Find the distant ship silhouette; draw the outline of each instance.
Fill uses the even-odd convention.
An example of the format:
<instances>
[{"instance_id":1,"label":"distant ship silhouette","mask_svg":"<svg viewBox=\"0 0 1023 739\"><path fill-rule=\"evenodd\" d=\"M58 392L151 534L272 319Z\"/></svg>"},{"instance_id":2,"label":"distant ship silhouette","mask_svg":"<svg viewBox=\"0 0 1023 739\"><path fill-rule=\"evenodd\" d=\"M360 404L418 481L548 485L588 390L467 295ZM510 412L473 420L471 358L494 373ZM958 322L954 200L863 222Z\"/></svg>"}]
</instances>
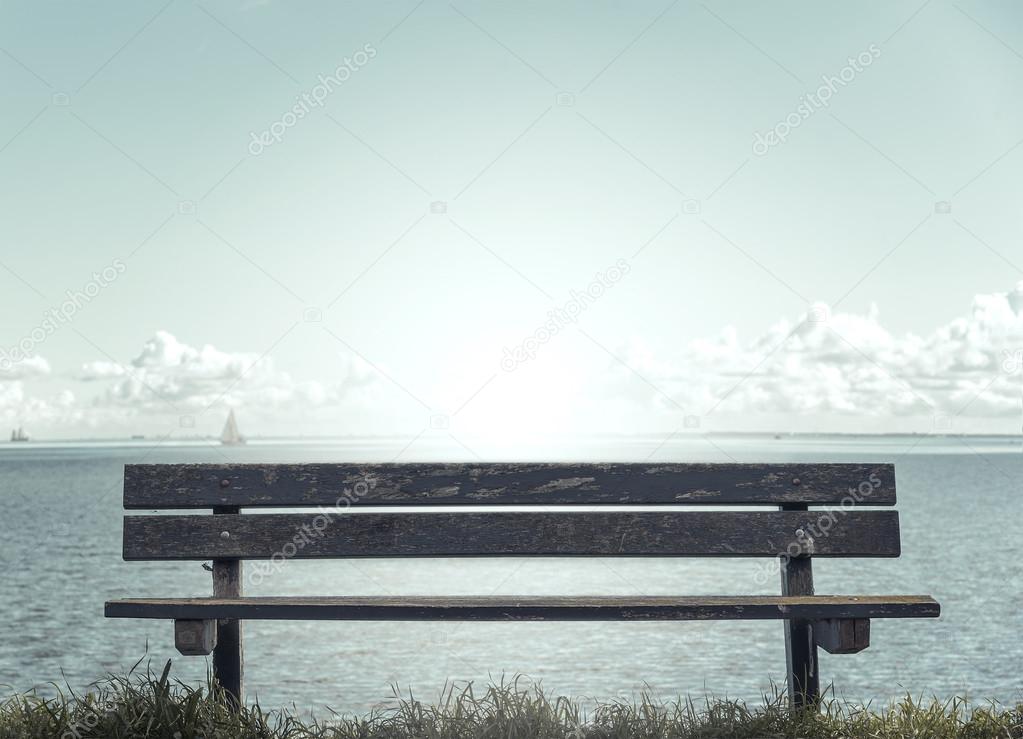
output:
<instances>
[{"instance_id":1,"label":"distant ship silhouette","mask_svg":"<svg viewBox=\"0 0 1023 739\"><path fill-rule=\"evenodd\" d=\"M30 438L22 426L17 429L12 431L10 441L13 442L28 442Z\"/></svg>"},{"instance_id":2,"label":"distant ship silhouette","mask_svg":"<svg viewBox=\"0 0 1023 739\"><path fill-rule=\"evenodd\" d=\"M221 435L221 443L228 446L241 445L246 443L245 438L240 434L233 408L230 412Z\"/></svg>"}]
</instances>

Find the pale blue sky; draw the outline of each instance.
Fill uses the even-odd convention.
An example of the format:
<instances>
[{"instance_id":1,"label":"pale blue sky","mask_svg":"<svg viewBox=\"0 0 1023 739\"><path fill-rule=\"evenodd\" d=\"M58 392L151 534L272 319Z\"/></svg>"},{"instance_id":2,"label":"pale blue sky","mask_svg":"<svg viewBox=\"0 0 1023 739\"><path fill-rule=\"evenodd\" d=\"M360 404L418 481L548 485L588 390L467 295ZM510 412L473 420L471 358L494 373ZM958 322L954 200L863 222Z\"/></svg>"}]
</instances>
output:
<instances>
[{"instance_id":1,"label":"pale blue sky","mask_svg":"<svg viewBox=\"0 0 1023 739\"><path fill-rule=\"evenodd\" d=\"M442 415L452 434L665 430L738 428L1018 430L1020 371L1006 364L1023 345L1023 320L1006 296L1022 279L1023 8L1013 2L714 2L544 3L442 2L306 3L161 1L128 3L5 2L0 7L0 291L0 346L14 348L41 324L43 314L119 259L118 277L32 348L41 360L17 362L0 381L0 416L41 436L214 433L233 404L251 433L415 433ZM501 370L501 358L620 258L629 261L627 274L515 371ZM248 145L340 64L368 46L373 56L256 157ZM874 58L762 157L752 151L754 135L772 129L861 51ZM830 306L810 337L778 345L818 302Z\"/></svg>"}]
</instances>

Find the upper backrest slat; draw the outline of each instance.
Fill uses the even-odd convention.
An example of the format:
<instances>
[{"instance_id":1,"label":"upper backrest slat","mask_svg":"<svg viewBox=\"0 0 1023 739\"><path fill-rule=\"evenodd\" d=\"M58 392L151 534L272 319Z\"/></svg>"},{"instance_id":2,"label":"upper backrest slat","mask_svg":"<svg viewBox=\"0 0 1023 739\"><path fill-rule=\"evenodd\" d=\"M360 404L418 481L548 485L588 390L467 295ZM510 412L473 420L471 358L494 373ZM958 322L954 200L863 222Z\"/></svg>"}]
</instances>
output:
<instances>
[{"instance_id":1,"label":"upper backrest slat","mask_svg":"<svg viewBox=\"0 0 1023 739\"><path fill-rule=\"evenodd\" d=\"M279 559L303 558L499 556L665 556L744 557L788 555L878 557L898 557L900 550L898 512L889 510L779 512L775 511L551 512L427 512L423 513L330 511L287 514L133 515L124 517L124 558L128 560Z\"/></svg>"},{"instance_id":2,"label":"upper backrest slat","mask_svg":"<svg viewBox=\"0 0 1023 739\"><path fill-rule=\"evenodd\" d=\"M888 464L678 464L632 463L584 464L542 463L407 463L399 464L228 464L126 465L123 502L126 509L194 509L224 506L249 507L284 507L352 505L373 506L600 505L780 505L784 504L888 506L896 502L894 465Z\"/></svg>"}]
</instances>

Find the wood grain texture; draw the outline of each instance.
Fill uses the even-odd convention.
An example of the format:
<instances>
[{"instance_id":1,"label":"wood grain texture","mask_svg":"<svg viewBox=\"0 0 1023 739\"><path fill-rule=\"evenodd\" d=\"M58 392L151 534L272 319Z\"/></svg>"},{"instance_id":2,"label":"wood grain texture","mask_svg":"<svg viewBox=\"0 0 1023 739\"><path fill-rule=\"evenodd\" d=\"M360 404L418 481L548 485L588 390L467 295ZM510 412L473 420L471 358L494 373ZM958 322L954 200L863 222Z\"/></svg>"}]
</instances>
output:
<instances>
[{"instance_id":1,"label":"wood grain texture","mask_svg":"<svg viewBox=\"0 0 1023 739\"><path fill-rule=\"evenodd\" d=\"M818 646L831 654L851 654L860 652L869 646L870 638L870 620L862 618L845 618L819 621L813 622L813 632L815 641Z\"/></svg>"},{"instance_id":2,"label":"wood grain texture","mask_svg":"<svg viewBox=\"0 0 1023 739\"><path fill-rule=\"evenodd\" d=\"M209 508L213 506L267 507L334 506L342 499L355 506L594 505L607 504L633 505L694 504L712 505L805 503L812 505L893 505L896 501L894 465L888 464L668 464L634 463L592 464L488 463L475 464L232 464L126 465L124 485L124 507L128 510ZM354 493L355 486L371 478L375 483L363 494Z\"/></svg>"},{"instance_id":3,"label":"wood grain texture","mask_svg":"<svg viewBox=\"0 0 1023 739\"><path fill-rule=\"evenodd\" d=\"M225 691L229 704L236 709L241 705L244 693L244 661L243 624L238 620L222 619L218 625L218 640L213 652L213 672L215 678ZM236 598L243 596L243 583L242 578L243 564L238 558L215 558L213 562L213 597ZM218 520L228 517L234 518L241 512L237 507L215 507L211 520Z\"/></svg>"},{"instance_id":4,"label":"wood grain texture","mask_svg":"<svg viewBox=\"0 0 1023 739\"><path fill-rule=\"evenodd\" d=\"M776 556L792 551L805 551L807 532L817 532L810 545L814 556L895 557L901 552L897 511L843 511L832 519L827 512L585 512L389 513L198 515L125 516L123 548L124 560L172 560L302 558L506 556ZM825 520L829 523L825 534L820 528Z\"/></svg>"},{"instance_id":5,"label":"wood grain texture","mask_svg":"<svg viewBox=\"0 0 1023 739\"><path fill-rule=\"evenodd\" d=\"M217 619L190 620L183 619L174 621L175 646L182 656L204 656L212 653L217 643Z\"/></svg>"},{"instance_id":6,"label":"wood grain texture","mask_svg":"<svg viewBox=\"0 0 1023 739\"><path fill-rule=\"evenodd\" d=\"M153 618L196 619L211 618L301 620L443 620L511 621L534 620L574 621L629 620L694 620L880 618L938 617L939 605L928 596L832 596L801 597L766 596L626 597L548 597L530 596L440 597L252 597L236 599L203 598L118 600L106 603L105 616L117 618Z\"/></svg>"},{"instance_id":7,"label":"wood grain texture","mask_svg":"<svg viewBox=\"0 0 1023 739\"><path fill-rule=\"evenodd\" d=\"M789 697L793 707L798 710L810 706L815 706L820 696L818 655L811 619L793 616L785 624L786 667ZM781 588L783 596L796 597L814 596L814 587L812 567L812 558L805 553L783 558L781 572ZM782 510L792 513L806 513L806 505L788 504L782 506Z\"/></svg>"}]
</instances>

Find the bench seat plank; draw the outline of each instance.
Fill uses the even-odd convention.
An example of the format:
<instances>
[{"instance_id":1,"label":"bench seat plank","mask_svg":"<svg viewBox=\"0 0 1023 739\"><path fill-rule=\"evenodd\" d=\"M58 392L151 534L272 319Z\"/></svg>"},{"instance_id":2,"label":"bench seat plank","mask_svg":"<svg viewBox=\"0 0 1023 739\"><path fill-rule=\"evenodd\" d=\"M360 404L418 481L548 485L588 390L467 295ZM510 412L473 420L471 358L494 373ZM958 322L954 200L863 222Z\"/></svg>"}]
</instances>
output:
<instances>
[{"instance_id":1,"label":"bench seat plank","mask_svg":"<svg viewBox=\"0 0 1023 739\"><path fill-rule=\"evenodd\" d=\"M530 512L457 513L447 512L406 513L328 512L315 514L153 515L124 517L124 560L169 560L303 558L509 556L674 556L741 557L793 555L803 552L818 556L896 557L900 554L898 512L889 510L852 510L831 514L822 511Z\"/></svg>"},{"instance_id":2,"label":"bench seat plank","mask_svg":"<svg viewBox=\"0 0 1023 739\"><path fill-rule=\"evenodd\" d=\"M895 471L893 464L831 463L796 464L604 463L414 463L368 464L130 464L125 467L124 506L127 510L198 509L216 506L263 507L335 506L350 491L346 499L361 506L626 505L694 504L713 505L779 505L783 504L888 506L896 503ZM372 485L356 486L372 478Z\"/></svg>"},{"instance_id":3,"label":"bench seat plank","mask_svg":"<svg viewBox=\"0 0 1023 739\"><path fill-rule=\"evenodd\" d=\"M544 620L563 621L781 619L845 619L935 617L940 615L940 606L929 596L866 596L822 595L818 596L646 596L640 597L594 596L572 597L555 596L405 597L380 596L200 598L125 599L106 602L106 617L169 619L377 620L417 621L422 620L494 621Z\"/></svg>"}]
</instances>

